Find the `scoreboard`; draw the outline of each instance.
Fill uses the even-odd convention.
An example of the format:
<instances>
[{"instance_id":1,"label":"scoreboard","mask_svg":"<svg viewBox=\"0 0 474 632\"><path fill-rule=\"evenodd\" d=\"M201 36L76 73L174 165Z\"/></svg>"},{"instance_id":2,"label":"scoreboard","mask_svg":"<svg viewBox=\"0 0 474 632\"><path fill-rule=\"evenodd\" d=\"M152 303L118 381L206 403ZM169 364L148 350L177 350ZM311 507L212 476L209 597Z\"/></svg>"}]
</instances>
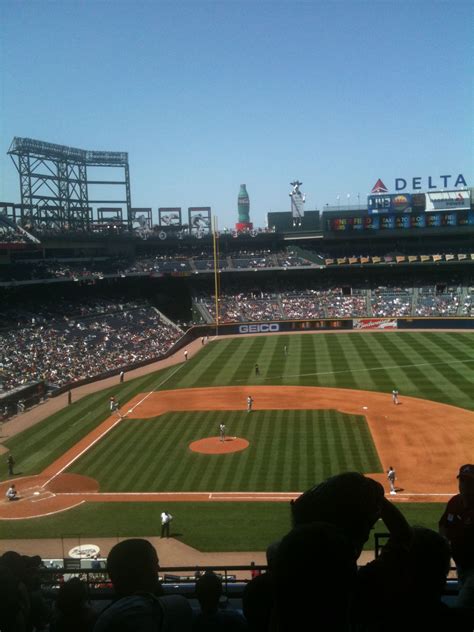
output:
<instances>
[{"instance_id":1,"label":"scoreboard","mask_svg":"<svg viewBox=\"0 0 474 632\"><path fill-rule=\"evenodd\" d=\"M324 228L325 232L339 233L343 232L360 233L371 231L405 230L432 228L437 228L474 226L474 210L467 210L458 212L449 211L409 213L398 214L390 213L359 216L338 216L332 213L325 213Z\"/></svg>"}]
</instances>

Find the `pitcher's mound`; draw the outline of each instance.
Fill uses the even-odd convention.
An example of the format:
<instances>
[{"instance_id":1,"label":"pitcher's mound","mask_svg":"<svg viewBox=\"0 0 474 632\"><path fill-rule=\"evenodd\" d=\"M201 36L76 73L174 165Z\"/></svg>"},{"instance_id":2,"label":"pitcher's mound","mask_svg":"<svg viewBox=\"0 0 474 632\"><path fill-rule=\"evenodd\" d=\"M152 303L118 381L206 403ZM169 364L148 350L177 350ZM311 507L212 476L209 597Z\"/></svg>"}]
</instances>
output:
<instances>
[{"instance_id":1,"label":"pitcher's mound","mask_svg":"<svg viewBox=\"0 0 474 632\"><path fill-rule=\"evenodd\" d=\"M241 451L245 449L249 446L249 442L245 439L237 437L228 437L222 442L219 437L210 437L193 442L189 446L190 450L205 454L226 454Z\"/></svg>"}]
</instances>

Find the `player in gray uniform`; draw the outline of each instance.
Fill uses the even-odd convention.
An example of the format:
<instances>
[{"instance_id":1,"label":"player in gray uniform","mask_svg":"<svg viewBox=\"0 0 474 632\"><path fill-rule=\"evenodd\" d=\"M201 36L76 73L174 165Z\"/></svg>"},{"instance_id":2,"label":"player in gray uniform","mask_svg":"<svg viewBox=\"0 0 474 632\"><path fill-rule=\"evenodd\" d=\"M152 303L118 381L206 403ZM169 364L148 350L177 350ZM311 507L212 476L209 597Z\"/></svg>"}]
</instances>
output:
<instances>
[{"instance_id":1,"label":"player in gray uniform","mask_svg":"<svg viewBox=\"0 0 474 632\"><path fill-rule=\"evenodd\" d=\"M390 494L392 495L396 495L395 484L396 477L396 473L393 467L389 465L389 468L387 472L387 479L389 480L390 488Z\"/></svg>"},{"instance_id":2,"label":"player in gray uniform","mask_svg":"<svg viewBox=\"0 0 474 632\"><path fill-rule=\"evenodd\" d=\"M226 428L225 424L221 423L219 427L220 437L220 441L224 443L225 439Z\"/></svg>"}]
</instances>

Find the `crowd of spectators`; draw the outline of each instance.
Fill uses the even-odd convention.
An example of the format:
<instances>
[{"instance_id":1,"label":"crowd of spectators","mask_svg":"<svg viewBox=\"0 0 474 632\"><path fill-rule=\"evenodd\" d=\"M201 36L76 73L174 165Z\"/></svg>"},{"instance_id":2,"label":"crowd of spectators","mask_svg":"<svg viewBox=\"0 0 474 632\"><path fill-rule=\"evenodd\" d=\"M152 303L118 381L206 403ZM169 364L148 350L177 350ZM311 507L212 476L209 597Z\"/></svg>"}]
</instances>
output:
<instances>
[{"instance_id":1,"label":"crowd of spectators","mask_svg":"<svg viewBox=\"0 0 474 632\"><path fill-rule=\"evenodd\" d=\"M145 303L98 300L79 305L63 303L63 313L58 315L62 305L56 305L55 311L41 310L40 316L24 311L5 310L11 322L15 316L17 325L0 331L0 381L5 392L22 385L42 380L52 387L59 387L138 363L156 359L164 355L182 334L181 330L167 321L153 308Z\"/></svg>"},{"instance_id":2,"label":"crowd of spectators","mask_svg":"<svg viewBox=\"0 0 474 632\"><path fill-rule=\"evenodd\" d=\"M308 288L294 289L276 288L272 291L258 291L254 290L222 292L220 296L220 317L223 322L239 322L269 320L367 317L454 316L470 315L473 309L473 301L474 289L461 286L453 286L445 290L433 285L417 287L380 286L365 289L361 288L337 287L320 289ZM210 323L213 319L214 307L214 297L202 296L197 300L208 310Z\"/></svg>"},{"instance_id":3,"label":"crowd of spectators","mask_svg":"<svg viewBox=\"0 0 474 632\"><path fill-rule=\"evenodd\" d=\"M400 317L412 315L413 291L411 288L388 287L378 287L371 291L371 314L375 317Z\"/></svg>"},{"instance_id":4,"label":"crowd of spectators","mask_svg":"<svg viewBox=\"0 0 474 632\"><path fill-rule=\"evenodd\" d=\"M167 592L160 580L160 563L157 550L148 540L136 538L122 540L112 547L107 558L106 575L98 570L99 581L112 599L105 607L100 601L89 602L85 584L78 576L67 579L56 570L49 577L56 577L60 584L45 590L47 573L40 557L22 556L11 550L0 556L0 629L4 632L121 632L148 631L205 632L220 631L291 632L310 629L343 632L389 632L425 630L463 632L472 631L474 621L472 520L474 480L474 464L465 464L459 470L459 493L451 498L439 518L438 531L424 527L410 525L398 506L387 498L382 483L356 472L344 472L331 477L303 493L290 503L291 529L267 547L267 568L262 572L253 572L242 593L241 603L230 604L224 597L221 579L211 569L202 574L196 571L193 590L188 600L174 588ZM362 565L360 555L375 525L387 532L388 539L376 558ZM456 564L458 591L447 604L445 594L452 556Z\"/></svg>"},{"instance_id":5,"label":"crowd of spectators","mask_svg":"<svg viewBox=\"0 0 474 632\"><path fill-rule=\"evenodd\" d=\"M436 288L429 287L427 288L420 288L415 311L415 316L453 316L457 315L460 301L460 294L458 288L448 288L442 291L436 291Z\"/></svg>"},{"instance_id":6,"label":"crowd of spectators","mask_svg":"<svg viewBox=\"0 0 474 632\"><path fill-rule=\"evenodd\" d=\"M466 294L462 303L460 312L461 316L474 316L474 288L472 286Z\"/></svg>"}]
</instances>

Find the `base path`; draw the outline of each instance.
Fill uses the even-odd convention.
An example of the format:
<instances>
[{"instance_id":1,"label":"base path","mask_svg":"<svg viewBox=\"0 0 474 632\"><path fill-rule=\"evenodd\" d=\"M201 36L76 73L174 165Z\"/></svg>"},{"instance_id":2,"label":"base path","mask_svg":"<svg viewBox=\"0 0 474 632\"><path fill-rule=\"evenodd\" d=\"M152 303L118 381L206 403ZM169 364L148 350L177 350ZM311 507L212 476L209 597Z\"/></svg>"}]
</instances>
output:
<instances>
[{"instance_id":1,"label":"base path","mask_svg":"<svg viewBox=\"0 0 474 632\"><path fill-rule=\"evenodd\" d=\"M472 447L474 443L474 412L456 407L417 398L401 397L399 406L392 404L391 394L355 390L312 387L268 386L235 386L151 392L147 394L139 394L122 408L133 411L126 417L139 419L154 418L169 411L213 410L246 410L246 398L250 392L254 400L254 410L333 409L341 412L365 416L384 470L393 465L397 471L399 494L391 499L412 502L444 502L457 492L456 475L460 465L472 461ZM13 519L43 516L77 506L84 502L125 502L202 501L285 501L298 496L300 491L281 493L277 492L141 493L100 493L97 482L89 478L65 473L66 469L120 421L117 415L107 419L46 469L41 475L15 480L21 499L14 502L0 501L0 519ZM368 473L372 477L388 488L386 477L383 473ZM0 483L0 493L3 498L10 482ZM234 443L225 441L222 446Z\"/></svg>"}]
</instances>

